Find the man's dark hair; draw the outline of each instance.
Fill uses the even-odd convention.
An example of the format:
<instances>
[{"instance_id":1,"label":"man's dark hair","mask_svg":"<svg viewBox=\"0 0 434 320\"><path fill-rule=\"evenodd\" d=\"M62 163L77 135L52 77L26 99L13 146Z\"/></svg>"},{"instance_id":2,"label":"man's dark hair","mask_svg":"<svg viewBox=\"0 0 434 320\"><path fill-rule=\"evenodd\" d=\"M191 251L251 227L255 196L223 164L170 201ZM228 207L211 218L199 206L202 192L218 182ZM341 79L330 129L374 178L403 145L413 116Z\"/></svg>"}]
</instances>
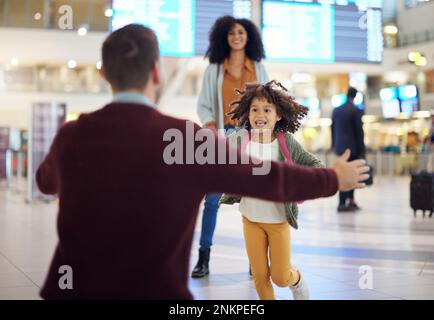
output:
<instances>
[{"instance_id":1,"label":"man's dark hair","mask_svg":"<svg viewBox=\"0 0 434 320\"><path fill-rule=\"evenodd\" d=\"M230 47L227 40L228 34L235 24L237 23L243 26L247 33L247 38L248 38L245 49L246 56L253 61L257 61L258 62L265 58L265 51L258 28L254 24L254 23L247 19L238 19L228 15L218 18L211 29L209 36L209 46L204 56L209 58L210 63L223 63L224 60L230 56Z\"/></svg>"},{"instance_id":2,"label":"man's dark hair","mask_svg":"<svg viewBox=\"0 0 434 320\"><path fill-rule=\"evenodd\" d=\"M147 84L153 65L159 58L158 40L155 34L151 29L138 24L130 24L117 30L110 34L104 42L102 48L102 60L104 75L113 88L117 90L136 89L142 90Z\"/></svg>"},{"instance_id":3,"label":"man's dark hair","mask_svg":"<svg viewBox=\"0 0 434 320\"><path fill-rule=\"evenodd\" d=\"M348 99L353 100L355 99L353 98L355 98L357 94L357 90L353 87L349 87L348 92L347 90L347 95Z\"/></svg>"}]
</instances>

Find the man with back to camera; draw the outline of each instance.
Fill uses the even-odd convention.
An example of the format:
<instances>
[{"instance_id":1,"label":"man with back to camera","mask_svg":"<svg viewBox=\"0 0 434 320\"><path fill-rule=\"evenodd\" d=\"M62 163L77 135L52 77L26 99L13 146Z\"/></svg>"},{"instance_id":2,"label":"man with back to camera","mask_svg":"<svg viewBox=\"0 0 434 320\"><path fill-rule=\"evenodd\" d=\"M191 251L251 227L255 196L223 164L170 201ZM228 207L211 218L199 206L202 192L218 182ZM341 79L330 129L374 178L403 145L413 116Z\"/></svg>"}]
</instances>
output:
<instances>
[{"instance_id":1,"label":"man with back to camera","mask_svg":"<svg viewBox=\"0 0 434 320\"><path fill-rule=\"evenodd\" d=\"M66 123L57 133L49 153L37 171L37 183L43 193L59 194L58 234L59 240L41 295L44 299L193 299L188 287L189 260L194 229L200 203L207 192L226 192L277 201L294 201L333 195L338 189L345 190L364 186L361 182L366 178L364 161L346 162L349 153L337 160L334 169L315 169L293 166L283 163L270 163L270 172L266 175L252 175L255 164L212 164L168 165L163 158L164 151L168 144L162 138L168 130L178 129L188 140L186 125L189 121L173 118L162 114L155 109L161 86L158 43L153 30L139 25L128 25L110 34L102 46L103 74L113 90L113 102L94 112L81 115L77 120ZM69 266L73 273L73 283L67 288L60 286L62 266ZM216 145L226 141L214 135ZM203 129L190 123L196 134ZM199 142L194 142L195 151Z\"/></svg>"},{"instance_id":2,"label":"man with back to camera","mask_svg":"<svg viewBox=\"0 0 434 320\"><path fill-rule=\"evenodd\" d=\"M347 94L347 101L341 106L333 110L332 117L332 126L331 130L332 134L332 148L337 155L342 155L347 148L351 150L350 160L365 158L365 153L364 134L362 122L362 111L355 106L354 101L358 91L353 87L349 87ZM354 190L344 192L340 191L339 198L338 212L351 212L360 210L354 199Z\"/></svg>"}]
</instances>

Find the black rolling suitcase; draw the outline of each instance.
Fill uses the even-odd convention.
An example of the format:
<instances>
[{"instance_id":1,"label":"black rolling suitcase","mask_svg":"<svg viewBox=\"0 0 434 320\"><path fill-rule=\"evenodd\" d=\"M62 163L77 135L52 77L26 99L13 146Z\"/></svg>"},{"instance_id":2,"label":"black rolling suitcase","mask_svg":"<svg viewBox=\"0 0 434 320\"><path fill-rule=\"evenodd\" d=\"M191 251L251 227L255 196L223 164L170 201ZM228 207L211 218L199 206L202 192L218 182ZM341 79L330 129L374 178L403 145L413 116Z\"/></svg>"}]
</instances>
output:
<instances>
[{"instance_id":1,"label":"black rolling suitcase","mask_svg":"<svg viewBox=\"0 0 434 320\"><path fill-rule=\"evenodd\" d=\"M433 214L434 210L434 173L421 172L412 174L411 178L410 189L410 203L411 207L414 211L414 215L416 216L416 210L422 210L425 217L425 211L430 211L430 218Z\"/></svg>"}]
</instances>

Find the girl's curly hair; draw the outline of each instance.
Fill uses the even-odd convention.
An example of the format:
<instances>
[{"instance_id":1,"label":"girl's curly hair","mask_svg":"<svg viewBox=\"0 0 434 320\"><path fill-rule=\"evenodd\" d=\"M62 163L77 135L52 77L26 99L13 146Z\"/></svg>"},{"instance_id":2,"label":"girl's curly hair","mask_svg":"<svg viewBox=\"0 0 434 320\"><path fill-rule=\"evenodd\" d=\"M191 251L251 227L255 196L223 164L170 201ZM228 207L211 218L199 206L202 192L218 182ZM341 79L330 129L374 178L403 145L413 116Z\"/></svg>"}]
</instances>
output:
<instances>
[{"instance_id":1,"label":"girl's curly hair","mask_svg":"<svg viewBox=\"0 0 434 320\"><path fill-rule=\"evenodd\" d=\"M233 116L230 118L238 120L240 125L250 130L251 126L249 120L250 106L254 98L263 98L276 107L276 112L282 118L275 124L274 132L277 133L281 131L293 133L297 131L301 124L300 121L308 114L308 108L297 103L293 97L289 95L289 91L280 83L273 80L265 84L247 84L244 91L236 89L237 92L241 95L240 99L231 103L232 109L228 114Z\"/></svg>"},{"instance_id":2,"label":"girl's curly hair","mask_svg":"<svg viewBox=\"0 0 434 320\"><path fill-rule=\"evenodd\" d=\"M248 38L245 49L246 55L250 60L260 62L265 56L265 52L262 40L258 29L251 20L236 18L226 15L228 16L223 16L217 19L210 31L209 36L209 46L204 56L209 58L210 63L223 63L224 60L229 57L231 50L228 43L227 38L230 31L233 27L237 23L243 26L247 33L247 38Z\"/></svg>"}]
</instances>

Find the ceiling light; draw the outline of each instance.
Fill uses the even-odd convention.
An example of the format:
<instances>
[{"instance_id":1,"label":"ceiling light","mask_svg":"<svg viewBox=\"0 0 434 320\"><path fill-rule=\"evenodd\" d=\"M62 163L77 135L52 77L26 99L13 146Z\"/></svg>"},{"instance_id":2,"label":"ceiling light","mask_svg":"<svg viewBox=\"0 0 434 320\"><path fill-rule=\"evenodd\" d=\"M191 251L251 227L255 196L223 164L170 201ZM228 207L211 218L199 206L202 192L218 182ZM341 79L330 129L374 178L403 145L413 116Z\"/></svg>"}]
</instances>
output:
<instances>
[{"instance_id":1,"label":"ceiling light","mask_svg":"<svg viewBox=\"0 0 434 320\"><path fill-rule=\"evenodd\" d=\"M414 62L419 58L421 57L421 53L419 52L409 52L408 55L408 59L410 62Z\"/></svg>"},{"instance_id":2,"label":"ceiling light","mask_svg":"<svg viewBox=\"0 0 434 320\"><path fill-rule=\"evenodd\" d=\"M77 66L77 62L74 60L72 59L68 61L68 68L73 69Z\"/></svg>"},{"instance_id":3,"label":"ceiling light","mask_svg":"<svg viewBox=\"0 0 434 320\"><path fill-rule=\"evenodd\" d=\"M84 36L86 35L88 31L87 27L84 26L80 27L77 31L78 35L80 36Z\"/></svg>"},{"instance_id":4,"label":"ceiling light","mask_svg":"<svg viewBox=\"0 0 434 320\"><path fill-rule=\"evenodd\" d=\"M383 31L384 29L384 33L389 34L390 34L394 35L398 33L398 28L394 25L385 25Z\"/></svg>"},{"instance_id":5,"label":"ceiling light","mask_svg":"<svg viewBox=\"0 0 434 320\"><path fill-rule=\"evenodd\" d=\"M10 62L11 65L14 66L18 66L19 62L19 59L17 57L13 57Z\"/></svg>"},{"instance_id":6,"label":"ceiling light","mask_svg":"<svg viewBox=\"0 0 434 320\"><path fill-rule=\"evenodd\" d=\"M423 56L421 56L417 58L414 62L416 66L422 67L427 65L427 59Z\"/></svg>"}]
</instances>

